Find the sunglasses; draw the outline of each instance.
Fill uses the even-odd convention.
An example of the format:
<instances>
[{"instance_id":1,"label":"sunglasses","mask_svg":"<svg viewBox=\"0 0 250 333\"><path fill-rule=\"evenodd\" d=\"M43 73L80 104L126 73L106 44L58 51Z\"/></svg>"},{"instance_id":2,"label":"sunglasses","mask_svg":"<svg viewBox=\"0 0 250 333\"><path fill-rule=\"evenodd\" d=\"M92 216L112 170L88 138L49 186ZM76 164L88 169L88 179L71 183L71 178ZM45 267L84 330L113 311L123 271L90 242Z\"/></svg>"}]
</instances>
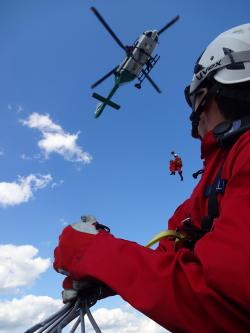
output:
<instances>
[{"instance_id":1,"label":"sunglasses","mask_svg":"<svg viewBox=\"0 0 250 333\"><path fill-rule=\"evenodd\" d=\"M197 92L190 94L190 85L188 86L184 89L184 93L187 104L192 108L194 107L196 98L201 95L205 92L206 92L206 89L204 88L199 89Z\"/></svg>"}]
</instances>

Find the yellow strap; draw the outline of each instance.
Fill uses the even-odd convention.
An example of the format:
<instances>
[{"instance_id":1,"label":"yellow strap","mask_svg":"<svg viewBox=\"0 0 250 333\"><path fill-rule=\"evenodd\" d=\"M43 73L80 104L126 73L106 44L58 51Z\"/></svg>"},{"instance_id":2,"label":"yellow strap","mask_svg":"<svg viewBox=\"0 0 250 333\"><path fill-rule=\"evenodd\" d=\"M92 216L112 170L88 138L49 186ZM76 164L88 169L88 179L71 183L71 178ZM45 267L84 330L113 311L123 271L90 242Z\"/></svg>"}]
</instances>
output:
<instances>
[{"instance_id":1,"label":"yellow strap","mask_svg":"<svg viewBox=\"0 0 250 333\"><path fill-rule=\"evenodd\" d=\"M149 241L146 245L146 247L150 247L161 240L162 239L166 237L175 237L175 238L180 240L185 238L185 236L180 233L173 230L164 230L166 231L162 231L159 233Z\"/></svg>"}]
</instances>

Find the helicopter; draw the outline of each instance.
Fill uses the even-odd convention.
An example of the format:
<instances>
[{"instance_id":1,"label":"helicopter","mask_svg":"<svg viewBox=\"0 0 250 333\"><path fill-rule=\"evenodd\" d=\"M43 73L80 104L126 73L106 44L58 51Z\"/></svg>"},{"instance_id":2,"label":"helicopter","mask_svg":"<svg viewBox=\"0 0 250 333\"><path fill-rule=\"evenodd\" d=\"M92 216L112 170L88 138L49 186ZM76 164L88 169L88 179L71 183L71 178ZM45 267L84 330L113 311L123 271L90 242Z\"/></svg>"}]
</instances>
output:
<instances>
[{"instance_id":1,"label":"helicopter","mask_svg":"<svg viewBox=\"0 0 250 333\"><path fill-rule=\"evenodd\" d=\"M131 45L124 45L102 17L95 7L90 7L91 10L120 47L125 51L126 55L125 59L117 66L93 84L91 86L92 90L114 73L115 79L114 85L106 98L94 92L91 96L99 101L95 111L95 118L98 118L102 113L106 106L109 106L117 110L120 109L120 105L114 103L111 99L120 86L130 82L137 78L138 82L134 85L137 89L141 89L142 84L145 79L147 79L158 93L162 93L160 89L152 79L149 74L160 58L158 54L152 56L153 51L157 45L159 37L164 31L175 23L179 18L179 14L175 17L162 28L159 30L150 30L143 32L135 42Z\"/></svg>"}]
</instances>

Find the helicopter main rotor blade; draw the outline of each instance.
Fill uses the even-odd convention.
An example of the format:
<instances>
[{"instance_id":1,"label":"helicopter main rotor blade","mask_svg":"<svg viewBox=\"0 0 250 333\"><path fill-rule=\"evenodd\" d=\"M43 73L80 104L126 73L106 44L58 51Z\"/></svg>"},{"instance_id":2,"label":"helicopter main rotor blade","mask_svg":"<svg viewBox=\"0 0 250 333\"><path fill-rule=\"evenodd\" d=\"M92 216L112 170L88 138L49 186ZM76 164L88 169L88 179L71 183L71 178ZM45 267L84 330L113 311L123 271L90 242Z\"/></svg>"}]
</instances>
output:
<instances>
[{"instance_id":1,"label":"helicopter main rotor blade","mask_svg":"<svg viewBox=\"0 0 250 333\"><path fill-rule=\"evenodd\" d=\"M106 22L100 14L96 9L95 7L92 7L90 8L92 11L103 25L106 29L111 35L120 47L127 53L127 49L116 35Z\"/></svg>"},{"instance_id":2,"label":"helicopter main rotor blade","mask_svg":"<svg viewBox=\"0 0 250 333\"><path fill-rule=\"evenodd\" d=\"M160 35L162 33L171 26L177 21L179 20L180 16L178 15L168 23L161 29L158 31L158 35Z\"/></svg>"},{"instance_id":3,"label":"helicopter main rotor blade","mask_svg":"<svg viewBox=\"0 0 250 333\"><path fill-rule=\"evenodd\" d=\"M93 89L98 85L108 78L110 76L115 73L115 72L119 66L117 66L114 68L100 79L93 84L91 86L92 90Z\"/></svg>"},{"instance_id":4,"label":"helicopter main rotor blade","mask_svg":"<svg viewBox=\"0 0 250 333\"><path fill-rule=\"evenodd\" d=\"M146 72L144 69L142 71L145 76L148 80L158 93L161 93L161 90L160 89L152 79Z\"/></svg>"}]
</instances>

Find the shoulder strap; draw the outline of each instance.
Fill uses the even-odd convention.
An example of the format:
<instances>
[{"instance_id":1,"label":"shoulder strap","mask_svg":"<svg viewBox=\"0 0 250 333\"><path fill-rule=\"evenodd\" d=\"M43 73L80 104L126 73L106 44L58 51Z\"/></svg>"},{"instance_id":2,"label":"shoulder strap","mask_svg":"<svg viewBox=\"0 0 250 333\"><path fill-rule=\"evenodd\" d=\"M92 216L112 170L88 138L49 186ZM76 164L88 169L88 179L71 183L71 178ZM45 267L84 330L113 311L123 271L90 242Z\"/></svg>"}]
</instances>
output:
<instances>
[{"instance_id":1,"label":"shoulder strap","mask_svg":"<svg viewBox=\"0 0 250 333\"><path fill-rule=\"evenodd\" d=\"M209 190L208 197L208 215L202 219L202 230L206 233L211 230L214 218L218 217L219 215L218 202L217 197L217 193L224 193L226 185L226 180L221 178L221 174L223 169L223 165L222 165L219 170L215 178L215 180Z\"/></svg>"}]
</instances>

